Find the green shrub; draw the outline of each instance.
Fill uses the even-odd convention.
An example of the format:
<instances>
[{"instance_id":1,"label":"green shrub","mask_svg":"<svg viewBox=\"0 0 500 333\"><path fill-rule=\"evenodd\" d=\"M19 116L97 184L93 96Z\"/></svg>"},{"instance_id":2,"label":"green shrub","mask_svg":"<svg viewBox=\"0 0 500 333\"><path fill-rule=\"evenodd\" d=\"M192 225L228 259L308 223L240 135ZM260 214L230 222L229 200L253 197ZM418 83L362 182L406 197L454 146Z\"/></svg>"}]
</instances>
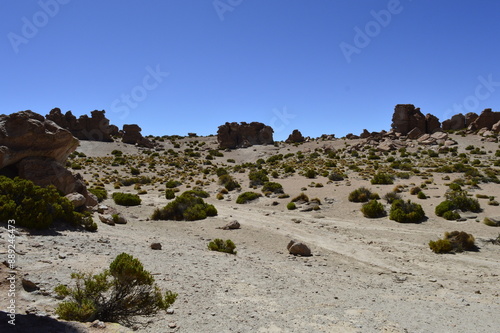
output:
<instances>
[{"instance_id":1,"label":"green shrub","mask_svg":"<svg viewBox=\"0 0 500 333\"><path fill-rule=\"evenodd\" d=\"M379 199L378 194L374 193L373 193L368 189L364 187L360 187L349 194L348 200L352 202L367 202L371 199Z\"/></svg>"},{"instance_id":2,"label":"green shrub","mask_svg":"<svg viewBox=\"0 0 500 333\"><path fill-rule=\"evenodd\" d=\"M85 227L88 231L93 231L97 229L97 224L94 223L89 212L80 213L75 211L72 203L66 198L60 195L54 186L41 187L28 180L17 177L13 179L4 176L0 176L0 222L6 222L12 219L16 221L16 226L20 226L32 229L45 229L50 227L55 222L65 222Z\"/></svg>"},{"instance_id":3,"label":"green shrub","mask_svg":"<svg viewBox=\"0 0 500 333\"><path fill-rule=\"evenodd\" d=\"M376 218L385 216L386 213L384 207L381 203L376 200L372 200L362 206L361 211L365 217L370 218Z\"/></svg>"},{"instance_id":4,"label":"green shrub","mask_svg":"<svg viewBox=\"0 0 500 333\"><path fill-rule=\"evenodd\" d=\"M107 270L95 275L83 273L72 273L71 278L76 280L75 287L71 288L61 284L55 288L55 292L61 297L70 296L70 300L62 302L56 309L56 313L63 320L88 322L99 320L109 322L117 322L127 325L137 322L135 316L153 316L160 310L166 310L175 302L177 294L167 291L163 294L156 284L153 275L145 270L139 260L123 252L116 257Z\"/></svg>"},{"instance_id":5,"label":"green shrub","mask_svg":"<svg viewBox=\"0 0 500 333\"><path fill-rule=\"evenodd\" d=\"M214 239L213 241L209 242L208 247L209 250L214 251L227 253L232 254L237 254L237 251L234 251L236 247L234 243L230 240L223 241L222 239Z\"/></svg>"},{"instance_id":6,"label":"green shrub","mask_svg":"<svg viewBox=\"0 0 500 333\"><path fill-rule=\"evenodd\" d=\"M293 200L290 201L295 202L309 202L309 198L308 197L305 193L302 193L297 196L291 199Z\"/></svg>"},{"instance_id":7,"label":"green shrub","mask_svg":"<svg viewBox=\"0 0 500 333\"><path fill-rule=\"evenodd\" d=\"M457 220L461 218L460 214L455 211L451 210L447 211L445 211L442 216L444 219L449 220Z\"/></svg>"},{"instance_id":8,"label":"green shrub","mask_svg":"<svg viewBox=\"0 0 500 333\"><path fill-rule=\"evenodd\" d=\"M399 200L403 198L401 196L398 192L394 191L390 191L392 192L388 192L385 196L384 194L384 199L385 199L387 203L392 204L395 200Z\"/></svg>"},{"instance_id":9,"label":"green shrub","mask_svg":"<svg viewBox=\"0 0 500 333\"><path fill-rule=\"evenodd\" d=\"M188 221L201 220L209 216L217 216L217 209L212 205L205 203L203 199L206 192L202 191L191 190L183 193L176 198L161 209L155 209L151 218L154 220L175 220L180 221L184 220Z\"/></svg>"},{"instance_id":10,"label":"green shrub","mask_svg":"<svg viewBox=\"0 0 500 333\"><path fill-rule=\"evenodd\" d=\"M313 169L308 169L307 171L306 169L305 176L306 178L310 178L311 179L316 177L318 172Z\"/></svg>"},{"instance_id":11,"label":"green shrub","mask_svg":"<svg viewBox=\"0 0 500 333\"><path fill-rule=\"evenodd\" d=\"M166 199L174 199L175 197L175 192L171 189L166 189L165 194Z\"/></svg>"},{"instance_id":12,"label":"green shrub","mask_svg":"<svg viewBox=\"0 0 500 333\"><path fill-rule=\"evenodd\" d=\"M419 193L418 191L417 197L420 199L427 199L427 197L424 192L420 191Z\"/></svg>"},{"instance_id":13,"label":"green shrub","mask_svg":"<svg viewBox=\"0 0 500 333\"><path fill-rule=\"evenodd\" d=\"M393 177L390 175L383 173L376 173L371 181L371 184L393 184Z\"/></svg>"},{"instance_id":14,"label":"green shrub","mask_svg":"<svg viewBox=\"0 0 500 333\"><path fill-rule=\"evenodd\" d=\"M477 249L473 235L462 231L455 231L451 232L445 232L444 238L436 241L430 241L429 244L430 248L436 253L440 253L459 252L475 250Z\"/></svg>"},{"instance_id":15,"label":"green shrub","mask_svg":"<svg viewBox=\"0 0 500 333\"><path fill-rule=\"evenodd\" d=\"M109 197L106 190L102 187L95 187L93 188L88 188L88 191L96 196L98 200L98 202L101 202Z\"/></svg>"},{"instance_id":16,"label":"green shrub","mask_svg":"<svg viewBox=\"0 0 500 333\"><path fill-rule=\"evenodd\" d=\"M421 193L421 188L419 187L412 187L410 190L410 194L413 195L417 195L420 191Z\"/></svg>"},{"instance_id":17,"label":"green shrub","mask_svg":"<svg viewBox=\"0 0 500 333\"><path fill-rule=\"evenodd\" d=\"M130 193L126 193L115 192L112 196L113 199L116 204L124 206L136 206L141 204L141 199L138 195Z\"/></svg>"},{"instance_id":18,"label":"green shrub","mask_svg":"<svg viewBox=\"0 0 500 333\"><path fill-rule=\"evenodd\" d=\"M219 176L219 184L223 186L229 191L231 191L237 188L240 188L240 184L231 176L228 174L221 174L223 175Z\"/></svg>"},{"instance_id":19,"label":"green shrub","mask_svg":"<svg viewBox=\"0 0 500 333\"><path fill-rule=\"evenodd\" d=\"M240 194L237 199L236 202L238 204L244 204L250 201L252 201L262 196L261 194L254 192L245 192L241 194Z\"/></svg>"},{"instance_id":20,"label":"green shrub","mask_svg":"<svg viewBox=\"0 0 500 333\"><path fill-rule=\"evenodd\" d=\"M397 222L404 223L416 223L420 222L425 218L425 214L420 204L413 203L409 200L405 202L404 200L397 200L392 203L389 218Z\"/></svg>"},{"instance_id":21,"label":"green shrub","mask_svg":"<svg viewBox=\"0 0 500 333\"><path fill-rule=\"evenodd\" d=\"M168 182L167 180L166 187L169 188L174 188L180 186L182 183L178 181L170 180Z\"/></svg>"},{"instance_id":22,"label":"green shrub","mask_svg":"<svg viewBox=\"0 0 500 333\"><path fill-rule=\"evenodd\" d=\"M496 227L500 227L500 221L494 220L487 217L485 217L483 221L484 224L488 226Z\"/></svg>"},{"instance_id":23,"label":"green shrub","mask_svg":"<svg viewBox=\"0 0 500 333\"><path fill-rule=\"evenodd\" d=\"M249 173L250 185L251 186L259 186L264 184L264 183L269 181L269 179L266 172L263 170L260 170L256 171L252 171Z\"/></svg>"},{"instance_id":24,"label":"green shrub","mask_svg":"<svg viewBox=\"0 0 500 333\"><path fill-rule=\"evenodd\" d=\"M456 183L451 183L450 185L449 183L449 188L453 191L461 191L462 189L460 185Z\"/></svg>"},{"instance_id":25,"label":"green shrub","mask_svg":"<svg viewBox=\"0 0 500 333\"><path fill-rule=\"evenodd\" d=\"M262 189L263 192L270 192L278 194L280 193L284 193L284 191L282 185L278 183L274 182L265 182Z\"/></svg>"},{"instance_id":26,"label":"green shrub","mask_svg":"<svg viewBox=\"0 0 500 333\"><path fill-rule=\"evenodd\" d=\"M130 170L132 175L138 175L140 174L140 170L137 168L133 167L132 166Z\"/></svg>"},{"instance_id":27,"label":"green shrub","mask_svg":"<svg viewBox=\"0 0 500 333\"><path fill-rule=\"evenodd\" d=\"M435 209L435 215L451 220L460 218L459 214L454 211L456 210L478 212L480 211L480 206L478 200L468 197L466 191L454 191L446 194L447 199L439 204Z\"/></svg>"},{"instance_id":28,"label":"green shrub","mask_svg":"<svg viewBox=\"0 0 500 333\"><path fill-rule=\"evenodd\" d=\"M291 202L287 204L287 209L290 210L295 210L297 208L295 203L293 202Z\"/></svg>"},{"instance_id":29,"label":"green shrub","mask_svg":"<svg viewBox=\"0 0 500 333\"><path fill-rule=\"evenodd\" d=\"M340 181L344 180L344 175L340 173L336 172L333 172L328 176L329 180L334 181Z\"/></svg>"}]
</instances>

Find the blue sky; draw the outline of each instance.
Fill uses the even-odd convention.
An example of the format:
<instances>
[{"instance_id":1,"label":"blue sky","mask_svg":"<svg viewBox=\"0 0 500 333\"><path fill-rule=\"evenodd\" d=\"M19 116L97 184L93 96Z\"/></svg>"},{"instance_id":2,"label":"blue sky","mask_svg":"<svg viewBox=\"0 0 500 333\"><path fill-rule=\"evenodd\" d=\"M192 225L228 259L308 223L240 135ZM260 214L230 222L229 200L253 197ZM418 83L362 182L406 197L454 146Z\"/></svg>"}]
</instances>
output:
<instances>
[{"instance_id":1,"label":"blue sky","mask_svg":"<svg viewBox=\"0 0 500 333\"><path fill-rule=\"evenodd\" d=\"M195 133L202 135L215 134L219 125L227 121L259 121L274 127L275 139L283 140L296 128L306 136L358 134L365 128L372 132L390 128L394 104L410 103L443 120L458 112L480 112L486 107L500 110L500 43L498 22L500 2L495 0L470 1L400 0L369 1L339 0L175 0L125 1L68 0L12 1L2 0L0 4L0 52L2 59L0 112L5 114L30 109L45 116L54 106L78 115L104 109L111 123L118 125L137 123L143 128L143 134L164 135Z\"/></svg>"}]
</instances>

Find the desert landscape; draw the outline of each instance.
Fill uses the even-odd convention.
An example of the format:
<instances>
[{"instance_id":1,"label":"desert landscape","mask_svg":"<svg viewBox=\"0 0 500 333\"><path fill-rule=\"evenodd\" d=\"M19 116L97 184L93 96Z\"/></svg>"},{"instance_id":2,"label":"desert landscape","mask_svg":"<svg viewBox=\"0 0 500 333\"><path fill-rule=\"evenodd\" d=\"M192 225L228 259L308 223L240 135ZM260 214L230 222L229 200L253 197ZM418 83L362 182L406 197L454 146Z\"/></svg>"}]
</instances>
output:
<instances>
[{"instance_id":1,"label":"desert landscape","mask_svg":"<svg viewBox=\"0 0 500 333\"><path fill-rule=\"evenodd\" d=\"M272 127L261 123L223 123L213 136L198 136L194 133L156 137L141 134L140 124L125 125L121 130L108 121L103 110L79 118L55 108L45 116L27 111L0 116L0 172L9 179L17 176L41 186L53 185L70 200L78 214L91 216L80 226L59 221L37 230L35 221L17 221L13 231L6 215L8 199L2 199L1 241L0 326L2 332L421 332L498 332L500 301L500 189L500 113L487 109L480 114L456 115L442 122L410 104L399 104L395 107L390 131L369 132L337 138L331 133L317 138L303 137L299 129L292 132L287 141L274 141ZM83 322L65 321L55 312L62 299L54 289L60 285L73 286L72 272L99 274L122 252L137 258L161 288L178 294L170 308L151 316L139 316L137 323ZM180 198L195 198L200 205L188 214L173 216L167 207ZM11 271L15 271L15 327L8 324L9 291ZM234 242L236 254L214 251L208 244L217 239ZM9 241L15 237L15 268L8 264ZM452 233L456 231L467 234L468 243L456 243ZM3 187L0 196L14 196Z\"/></svg>"}]
</instances>

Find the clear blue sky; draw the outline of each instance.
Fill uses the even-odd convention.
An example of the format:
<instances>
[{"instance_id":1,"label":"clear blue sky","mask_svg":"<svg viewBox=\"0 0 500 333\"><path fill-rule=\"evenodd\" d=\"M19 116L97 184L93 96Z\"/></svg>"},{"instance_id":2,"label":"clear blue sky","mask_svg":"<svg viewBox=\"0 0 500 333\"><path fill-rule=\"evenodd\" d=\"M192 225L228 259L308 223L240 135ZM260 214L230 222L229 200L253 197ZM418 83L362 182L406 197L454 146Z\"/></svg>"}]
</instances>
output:
<instances>
[{"instance_id":1,"label":"clear blue sky","mask_svg":"<svg viewBox=\"0 0 500 333\"><path fill-rule=\"evenodd\" d=\"M2 0L0 4L0 53L2 57L0 114L30 109L45 116L54 106L78 115L104 109L111 122L118 125L138 123L145 134L162 135L197 133L201 135L215 134L219 125L227 121L259 121L275 127L275 139L284 140L294 128L311 137L334 133L339 137L351 132L358 134L365 128L371 131L390 130L393 107L399 103L410 103L444 120L461 107L463 112L479 112L488 107L500 111L500 1L400 0L369 1L339 0L178 0L122 1L70 0L12 1Z\"/></svg>"}]
</instances>

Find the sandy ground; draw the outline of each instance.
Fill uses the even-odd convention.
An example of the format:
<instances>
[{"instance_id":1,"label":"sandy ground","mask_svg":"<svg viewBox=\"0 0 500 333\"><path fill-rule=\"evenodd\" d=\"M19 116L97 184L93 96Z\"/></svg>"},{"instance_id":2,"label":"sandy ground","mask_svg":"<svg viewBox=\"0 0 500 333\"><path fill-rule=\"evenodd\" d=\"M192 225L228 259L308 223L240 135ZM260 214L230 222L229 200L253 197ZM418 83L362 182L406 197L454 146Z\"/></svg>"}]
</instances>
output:
<instances>
[{"instance_id":1,"label":"sandy ground","mask_svg":"<svg viewBox=\"0 0 500 333\"><path fill-rule=\"evenodd\" d=\"M195 222L149 221L152 211L168 202L160 192L165 186L149 185L141 186L149 193L142 195L142 205L134 207L116 206L110 198L102 203L116 207L128 218L128 224L111 226L98 222L100 228L94 233L61 228L38 234L21 231L16 239L18 272L17 313L24 314L53 315L58 302L52 289L60 283L69 284L71 271L101 272L120 253L125 252L137 257L154 276L160 287L179 293L173 314L160 313L152 318L144 318L148 325L137 329L142 332L498 332L500 305L500 246L487 242L498 235L499 229L481 224L484 216L500 216L500 207L486 205L485 199L480 199L482 212L468 215L467 222L447 221L434 215L434 208L443 198L448 181L442 180L443 174L436 173L425 191L429 198L421 201L407 192L408 188L424 181L417 175L392 185L373 185L354 172L347 180L329 183L327 178L308 179L299 175L273 180L281 183L291 198L304 191L310 198L317 197L322 201L321 210L308 212L286 210L290 198L264 197L242 206L235 203L238 192L230 192L222 201L214 198L220 186L213 182L204 188L212 195L206 201L217 206L218 216ZM422 204L428 219L421 224L400 224L386 218L366 219L360 211L361 204L347 201L348 193L363 185L383 196L399 184L408 185L402 196ZM313 142L302 145L258 146L224 153L214 164L231 165L225 161L230 157L238 163L251 162L280 153L310 151L325 144ZM465 231L475 236L479 251L440 255L435 254L428 248L428 242L442 237L444 231ZM137 148L125 144L83 142L78 150L89 156L105 156L116 148L128 154L137 154ZM106 330L89 328L89 324L68 324L60 323L52 332L127 332L126 328L108 324ZM208 242L215 238L232 239L237 246L237 256L207 250ZM288 254L286 246L291 239L301 240L311 247L313 257L296 257ZM457 138L460 143L459 153L470 142L494 153L499 144L480 142L478 137ZM480 184L480 188L469 192L499 196L499 184ZM40 290L28 294L20 285L21 276L36 283ZM228 231L218 228L235 219L241 223L241 229ZM7 231L1 229L0 253L6 257ZM247 173L235 174L244 190L249 190ZM1 294L6 295L6 267L0 264L2 277ZM107 191L137 192L130 186L115 190L112 185L106 185ZM149 245L160 241L163 250L152 250ZM2 295L0 302L2 310L6 308L8 298ZM323 183L323 187L310 187L311 181ZM326 144L344 146L342 139ZM90 180L95 171L90 170L83 175ZM214 138L207 138L208 146L215 145ZM479 158L493 160L492 153Z\"/></svg>"}]
</instances>

